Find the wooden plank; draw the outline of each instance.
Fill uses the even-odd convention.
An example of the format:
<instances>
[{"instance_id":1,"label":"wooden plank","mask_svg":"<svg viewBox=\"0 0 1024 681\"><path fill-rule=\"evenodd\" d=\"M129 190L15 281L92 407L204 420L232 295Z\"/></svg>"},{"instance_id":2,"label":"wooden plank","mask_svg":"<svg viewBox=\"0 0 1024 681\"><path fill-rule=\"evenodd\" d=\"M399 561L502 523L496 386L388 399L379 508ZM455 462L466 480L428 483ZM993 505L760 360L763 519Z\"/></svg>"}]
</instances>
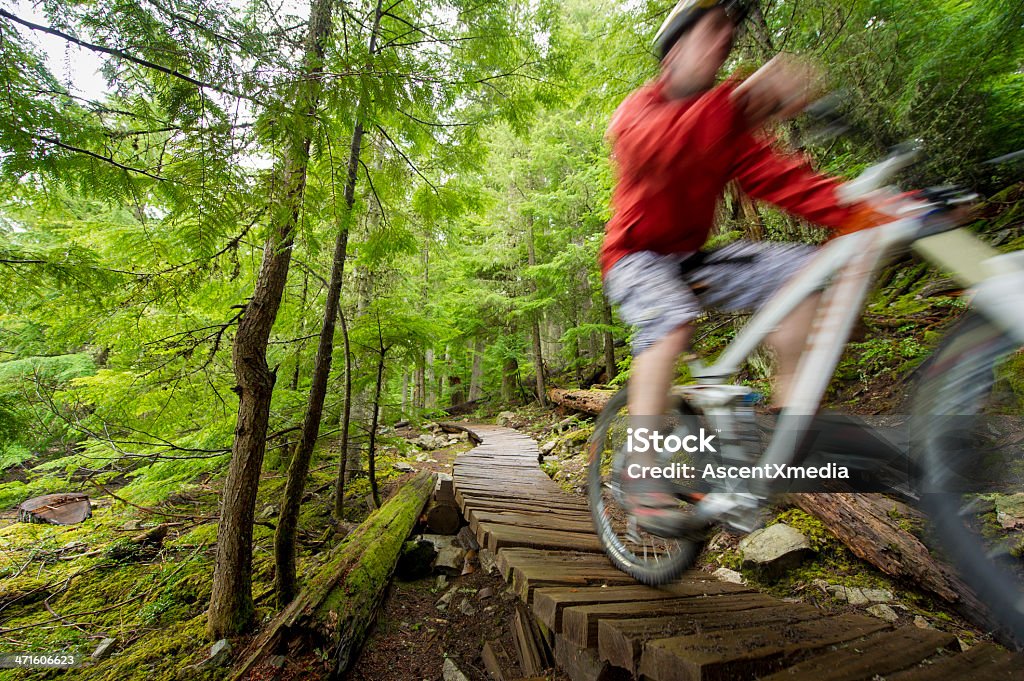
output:
<instances>
[{"instance_id":1,"label":"wooden plank","mask_svg":"<svg viewBox=\"0 0 1024 681\"><path fill-rule=\"evenodd\" d=\"M556 508L539 502L535 503L528 500L511 501L477 497L470 497L464 500L462 507L464 515L475 510L495 512L521 512L541 515L550 514L568 518L587 519L592 517L587 508L578 506L574 507L564 506Z\"/></svg>"},{"instance_id":2,"label":"wooden plank","mask_svg":"<svg viewBox=\"0 0 1024 681\"><path fill-rule=\"evenodd\" d=\"M518 605L513 615L513 621L512 632L515 643L520 667L525 675L532 676L542 674L546 666L544 662L546 657L534 634L534 630L530 625L529 615L522 606Z\"/></svg>"},{"instance_id":3,"label":"wooden plank","mask_svg":"<svg viewBox=\"0 0 1024 681\"><path fill-rule=\"evenodd\" d=\"M528 499L535 503L542 501L546 501L566 503L572 500L563 491L555 486L550 486L539 484L522 485L518 484L511 484L506 481L496 480L486 485L480 482L466 483L455 481L456 491L464 496L482 496L500 499L510 499L519 500ZM577 506L584 502L572 502Z\"/></svg>"},{"instance_id":4,"label":"wooden plank","mask_svg":"<svg viewBox=\"0 0 1024 681\"><path fill-rule=\"evenodd\" d=\"M509 547L527 547L545 549L560 549L600 553L604 552L600 542L594 534L575 533L531 528L522 528L491 523L479 523L477 531L478 540L493 552Z\"/></svg>"},{"instance_id":5,"label":"wooden plank","mask_svg":"<svg viewBox=\"0 0 1024 681\"><path fill-rule=\"evenodd\" d=\"M493 524L513 526L522 528L545 529L594 536L593 526L589 519L581 520L568 519L555 515L534 515L505 512L499 513L483 512L479 511L469 517L469 525L474 531L478 531L479 524L483 522Z\"/></svg>"},{"instance_id":6,"label":"wooden plank","mask_svg":"<svg viewBox=\"0 0 1024 681\"><path fill-rule=\"evenodd\" d=\"M471 509L467 515L467 519L472 526L479 522L492 522L502 524L516 524L522 527L535 527L545 529L560 529L569 531L593 533L593 524L590 516L578 517L580 516L570 517L555 513L538 513Z\"/></svg>"},{"instance_id":7,"label":"wooden plank","mask_svg":"<svg viewBox=\"0 0 1024 681\"><path fill-rule=\"evenodd\" d=\"M505 581L511 580L513 567L544 566L553 563L563 567L574 566L579 570L585 570L591 573L594 569L618 572L604 554L582 553L578 552L541 550L522 547L510 547L501 550L497 555L497 565Z\"/></svg>"},{"instance_id":8,"label":"wooden plank","mask_svg":"<svg viewBox=\"0 0 1024 681\"><path fill-rule=\"evenodd\" d=\"M1024 681L1024 655L1011 653L996 644L984 642L972 647L963 653L939 656L915 667L886 677L886 681Z\"/></svg>"},{"instance_id":9,"label":"wooden plank","mask_svg":"<svg viewBox=\"0 0 1024 681\"><path fill-rule=\"evenodd\" d=\"M575 586L579 587L607 585L612 586L637 584L633 578L610 566L590 569L584 572L573 566L560 566L556 564L547 564L539 566L519 566L512 569L512 589L527 605L531 604L533 593L536 588L556 586Z\"/></svg>"},{"instance_id":10,"label":"wooden plank","mask_svg":"<svg viewBox=\"0 0 1024 681\"><path fill-rule=\"evenodd\" d=\"M608 587L580 588L549 587L535 589L532 602L533 611L544 624L556 631L562 631L562 614L565 609L577 606L614 603L617 608L625 602L664 600L668 599L701 597L715 594L749 592L751 588L710 578L706 580L689 580L668 585L662 588L655 588L639 585ZM577 641L577 645L588 645Z\"/></svg>"},{"instance_id":11,"label":"wooden plank","mask_svg":"<svg viewBox=\"0 0 1024 681\"><path fill-rule=\"evenodd\" d=\"M894 631L883 631L833 651L818 655L808 660L764 678L763 681L856 681L884 676L916 664L942 650L959 650L959 643L954 635L936 630L906 626Z\"/></svg>"},{"instance_id":12,"label":"wooden plank","mask_svg":"<svg viewBox=\"0 0 1024 681\"><path fill-rule=\"evenodd\" d=\"M520 677L519 671L509 654L499 640L485 642L481 655L485 668L490 676L496 681L511 681Z\"/></svg>"},{"instance_id":13,"label":"wooden plank","mask_svg":"<svg viewBox=\"0 0 1024 681\"><path fill-rule=\"evenodd\" d=\"M564 495L560 498L553 496L524 495L520 493L483 493L471 490L465 490L456 486L456 500L463 509L472 500L478 500L485 499L504 502L512 506L517 502L523 502L523 498L528 498L529 502L525 502L521 505L540 506L547 508L582 511L588 510L584 502L576 502Z\"/></svg>"},{"instance_id":14,"label":"wooden plank","mask_svg":"<svg viewBox=\"0 0 1024 681\"><path fill-rule=\"evenodd\" d=\"M555 633L554 638L554 655L555 661L560 668L566 672L572 681L630 681L631 677L623 670L613 667L606 662L599 660L594 650L576 646L561 636Z\"/></svg>"},{"instance_id":15,"label":"wooden plank","mask_svg":"<svg viewBox=\"0 0 1024 681\"><path fill-rule=\"evenodd\" d=\"M634 675L638 671L643 648L647 641L725 628L738 629L769 624L786 624L823 618L829 613L805 605L784 603L762 594L716 597L705 601L694 599L678 605L669 616L647 617L639 618L641 614L653 615L659 612L635 613L637 609L622 607L618 613L601 613L598 619L598 644L599 656L611 664L625 669Z\"/></svg>"},{"instance_id":16,"label":"wooden plank","mask_svg":"<svg viewBox=\"0 0 1024 681\"><path fill-rule=\"evenodd\" d=\"M722 594L707 596L693 596L680 600L655 600L632 603L598 603L567 608L562 616L562 635L577 645L598 646L598 627L601 620L616 620L636 618L643 616L677 615L681 612L691 612L691 619L700 622L712 622L725 610L748 610L755 613L758 608L770 607L780 602L768 596L757 593L743 595ZM738 622L737 627L753 627L753 624ZM696 633L704 630L698 627L686 633ZM706 629L717 629L714 624ZM710 615L701 618L700 614Z\"/></svg>"},{"instance_id":17,"label":"wooden plank","mask_svg":"<svg viewBox=\"0 0 1024 681\"><path fill-rule=\"evenodd\" d=\"M640 673L653 681L730 681L767 674L794 662L809 652L868 635L890 627L879 619L856 615L841 615L833 617L788 625L714 631L691 635L651 641L645 645L641 658Z\"/></svg>"}]
</instances>

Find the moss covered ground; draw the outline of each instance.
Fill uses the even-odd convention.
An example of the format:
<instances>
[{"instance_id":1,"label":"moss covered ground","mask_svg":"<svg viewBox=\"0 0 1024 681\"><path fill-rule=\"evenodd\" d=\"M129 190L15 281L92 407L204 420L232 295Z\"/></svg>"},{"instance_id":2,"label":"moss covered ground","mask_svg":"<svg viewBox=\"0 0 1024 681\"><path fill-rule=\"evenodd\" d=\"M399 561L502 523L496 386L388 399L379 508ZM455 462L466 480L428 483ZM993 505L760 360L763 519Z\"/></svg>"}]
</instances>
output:
<instances>
[{"instance_id":1,"label":"moss covered ground","mask_svg":"<svg viewBox=\"0 0 1024 681\"><path fill-rule=\"evenodd\" d=\"M0 670L0 681L28 679L71 678L87 681L160 681L166 679L223 679L226 669L201 667L212 646L204 631L214 562L220 482L204 477L147 511L96 492L92 516L80 525L66 526L16 523L10 516L0 524L0 653L76 653L88 661L73 670ZM310 476L299 525L299 577L309 579L327 554L370 511L368 479L358 476L347 485L345 522L340 527L330 518L337 465L335 446L324 447ZM287 461L267 467L255 509L253 590L259 622L267 621L276 611L273 605L273 535ZM400 437L387 437L377 464L378 480L386 493L401 474L390 465L401 459L414 461L417 450ZM160 543L140 545L132 539L161 524L167 524L167 535ZM88 658L103 638L117 639L111 655L101 661ZM236 649L245 642L244 637L232 641Z\"/></svg>"}]
</instances>

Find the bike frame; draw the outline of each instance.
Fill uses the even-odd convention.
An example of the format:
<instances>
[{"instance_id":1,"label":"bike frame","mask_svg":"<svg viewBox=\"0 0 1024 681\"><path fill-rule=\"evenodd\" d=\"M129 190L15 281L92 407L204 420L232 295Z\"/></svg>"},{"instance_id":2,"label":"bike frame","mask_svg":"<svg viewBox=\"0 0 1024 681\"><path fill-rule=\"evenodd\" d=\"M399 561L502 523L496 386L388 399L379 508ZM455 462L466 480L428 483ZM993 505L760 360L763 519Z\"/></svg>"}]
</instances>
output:
<instances>
[{"instance_id":1,"label":"bike frame","mask_svg":"<svg viewBox=\"0 0 1024 681\"><path fill-rule=\"evenodd\" d=\"M803 432L810 426L880 268L895 254L909 247L972 291L973 303L987 318L1024 341L1024 252L1002 255L969 232L950 223L936 225L936 216L921 202L906 200L901 208L910 215L873 228L837 238L825 245L806 267L757 312L713 364L706 366L695 359L689 364L697 384L677 386L673 390L695 404L722 433L735 433L735 402L750 390L727 383L757 346L809 295L822 293L807 342L792 383L789 403L781 414L774 436L757 464L792 464ZM729 494L747 499L742 505L748 508L757 500L754 494ZM742 517L742 509L734 508L734 518ZM721 507L708 513L722 513Z\"/></svg>"}]
</instances>

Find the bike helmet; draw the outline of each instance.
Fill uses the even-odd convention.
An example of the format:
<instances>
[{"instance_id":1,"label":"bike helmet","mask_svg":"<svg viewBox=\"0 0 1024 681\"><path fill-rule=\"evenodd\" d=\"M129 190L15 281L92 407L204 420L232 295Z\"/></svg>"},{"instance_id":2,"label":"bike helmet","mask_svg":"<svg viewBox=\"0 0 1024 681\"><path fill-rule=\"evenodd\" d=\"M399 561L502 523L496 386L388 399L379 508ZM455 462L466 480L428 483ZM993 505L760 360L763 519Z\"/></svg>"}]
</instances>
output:
<instances>
[{"instance_id":1,"label":"bike helmet","mask_svg":"<svg viewBox=\"0 0 1024 681\"><path fill-rule=\"evenodd\" d=\"M679 0L668 16L655 36L654 48L660 59L664 59L676 41L700 19L707 12L717 7L723 8L728 16L737 25L742 22L749 10L748 2L744 0Z\"/></svg>"}]
</instances>

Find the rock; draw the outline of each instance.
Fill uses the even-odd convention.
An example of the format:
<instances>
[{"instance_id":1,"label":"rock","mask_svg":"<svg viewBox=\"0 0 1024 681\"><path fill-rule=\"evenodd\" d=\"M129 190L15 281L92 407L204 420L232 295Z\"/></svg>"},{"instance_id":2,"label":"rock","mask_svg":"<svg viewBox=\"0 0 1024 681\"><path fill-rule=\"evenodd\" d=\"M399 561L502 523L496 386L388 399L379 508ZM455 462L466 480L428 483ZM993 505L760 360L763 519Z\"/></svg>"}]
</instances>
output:
<instances>
[{"instance_id":1,"label":"rock","mask_svg":"<svg viewBox=\"0 0 1024 681\"><path fill-rule=\"evenodd\" d=\"M866 612L878 618L891 623L898 621L898 615L892 608L887 605L879 603L866 608Z\"/></svg>"},{"instance_id":2,"label":"rock","mask_svg":"<svg viewBox=\"0 0 1024 681\"><path fill-rule=\"evenodd\" d=\"M995 498L995 503L996 519L1004 529L1024 529L1024 493L1018 493L1010 495L1001 495Z\"/></svg>"},{"instance_id":3,"label":"rock","mask_svg":"<svg viewBox=\"0 0 1024 681\"><path fill-rule=\"evenodd\" d=\"M777 575L800 564L804 559L813 553L806 537L797 530L787 525L780 523L756 531L741 540L738 547L743 556L744 566L760 569L770 575Z\"/></svg>"},{"instance_id":4,"label":"rock","mask_svg":"<svg viewBox=\"0 0 1024 681\"><path fill-rule=\"evenodd\" d=\"M924 629L929 629L933 628L931 624L922 616L919 615L914 618L913 622L916 627Z\"/></svg>"},{"instance_id":5,"label":"rock","mask_svg":"<svg viewBox=\"0 0 1024 681\"><path fill-rule=\"evenodd\" d=\"M435 571L443 572L452 576L457 576L461 574L464 566L466 551L456 544L457 537L444 535L424 534L420 540L432 543L437 553L432 565Z\"/></svg>"},{"instance_id":6,"label":"rock","mask_svg":"<svg viewBox=\"0 0 1024 681\"><path fill-rule=\"evenodd\" d=\"M392 468L397 471L404 472L414 472L415 468L409 464L404 462L398 462L393 464Z\"/></svg>"},{"instance_id":7,"label":"rock","mask_svg":"<svg viewBox=\"0 0 1024 681\"><path fill-rule=\"evenodd\" d=\"M459 439L453 436L449 436L446 442L446 446L456 445L459 441Z\"/></svg>"},{"instance_id":8,"label":"rock","mask_svg":"<svg viewBox=\"0 0 1024 681\"><path fill-rule=\"evenodd\" d=\"M539 450L542 456L549 454L554 450L557 443L556 440L550 440L540 445Z\"/></svg>"},{"instance_id":9,"label":"rock","mask_svg":"<svg viewBox=\"0 0 1024 681\"><path fill-rule=\"evenodd\" d=\"M440 597L436 603L436 607L440 610L446 610L457 592L457 587L452 586L445 594Z\"/></svg>"},{"instance_id":10,"label":"rock","mask_svg":"<svg viewBox=\"0 0 1024 681\"><path fill-rule=\"evenodd\" d=\"M741 574L733 570L724 567L720 567L712 573L717 578L722 581L738 584L745 584L745 580Z\"/></svg>"},{"instance_id":11,"label":"rock","mask_svg":"<svg viewBox=\"0 0 1024 681\"><path fill-rule=\"evenodd\" d=\"M444 662L442 671L443 681L469 681L466 675L459 670L451 658L446 658Z\"/></svg>"},{"instance_id":12,"label":"rock","mask_svg":"<svg viewBox=\"0 0 1024 681\"><path fill-rule=\"evenodd\" d=\"M279 514L279 511L277 507L273 505L266 505L261 511L259 517L262 520L266 520Z\"/></svg>"},{"instance_id":13,"label":"rock","mask_svg":"<svg viewBox=\"0 0 1024 681\"><path fill-rule=\"evenodd\" d=\"M439 449L446 446L446 441L444 438L431 434L426 433L422 434L412 441L413 444L425 450L432 450Z\"/></svg>"},{"instance_id":14,"label":"rock","mask_svg":"<svg viewBox=\"0 0 1024 681\"><path fill-rule=\"evenodd\" d=\"M447 586L448 582L447 576L444 574L439 574L436 579L436 588L443 589Z\"/></svg>"},{"instance_id":15,"label":"rock","mask_svg":"<svg viewBox=\"0 0 1024 681\"><path fill-rule=\"evenodd\" d=\"M210 652L210 656L203 663L203 667L212 667L221 666L229 662L231 655L232 648L230 642L226 639L220 639L212 645Z\"/></svg>"},{"instance_id":16,"label":"rock","mask_svg":"<svg viewBox=\"0 0 1024 681\"><path fill-rule=\"evenodd\" d=\"M453 544L439 551L433 563L434 570L454 576L462 575L466 554L465 550Z\"/></svg>"},{"instance_id":17,"label":"rock","mask_svg":"<svg viewBox=\"0 0 1024 681\"><path fill-rule=\"evenodd\" d=\"M463 598L459 605L459 611L463 614L469 616L476 614L476 610L471 604L467 596Z\"/></svg>"},{"instance_id":18,"label":"rock","mask_svg":"<svg viewBox=\"0 0 1024 681\"><path fill-rule=\"evenodd\" d=\"M861 591L867 601L874 603L890 603L894 598L892 592L886 589L880 589L862 588Z\"/></svg>"},{"instance_id":19,"label":"rock","mask_svg":"<svg viewBox=\"0 0 1024 681\"><path fill-rule=\"evenodd\" d=\"M489 549L481 548L478 553L478 557L481 567L485 574L490 574L497 571L496 561L493 553Z\"/></svg>"},{"instance_id":20,"label":"rock","mask_svg":"<svg viewBox=\"0 0 1024 681\"><path fill-rule=\"evenodd\" d=\"M849 587L841 585L829 585L825 588L832 596L842 600L846 600L850 605L860 606L870 603L885 603L893 600L893 595L890 590L882 589L875 589L855 587Z\"/></svg>"},{"instance_id":21,"label":"rock","mask_svg":"<svg viewBox=\"0 0 1024 681\"><path fill-rule=\"evenodd\" d=\"M126 531L138 531L143 529L143 524L141 520L132 520L125 523L121 528Z\"/></svg>"},{"instance_id":22,"label":"rock","mask_svg":"<svg viewBox=\"0 0 1024 681\"><path fill-rule=\"evenodd\" d=\"M116 638L103 638L91 655L92 658L98 660L104 659L112 653L112 649L116 642Z\"/></svg>"},{"instance_id":23,"label":"rock","mask_svg":"<svg viewBox=\"0 0 1024 681\"><path fill-rule=\"evenodd\" d=\"M503 411L498 414L496 421L498 425L507 427L510 423L515 417L514 413L510 411Z\"/></svg>"}]
</instances>

